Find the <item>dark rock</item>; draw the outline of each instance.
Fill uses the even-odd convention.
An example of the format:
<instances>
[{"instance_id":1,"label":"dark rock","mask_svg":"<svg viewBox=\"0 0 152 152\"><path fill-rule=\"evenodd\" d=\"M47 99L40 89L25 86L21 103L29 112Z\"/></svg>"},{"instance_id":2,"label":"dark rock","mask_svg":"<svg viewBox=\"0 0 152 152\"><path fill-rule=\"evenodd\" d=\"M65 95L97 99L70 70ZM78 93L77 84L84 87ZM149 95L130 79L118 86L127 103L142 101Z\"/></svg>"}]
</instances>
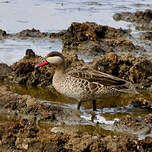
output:
<instances>
[{"instance_id":1,"label":"dark rock","mask_svg":"<svg viewBox=\"0 0 152 152\"><path fill-rule=\"evenodd\" d=\"M12 72L11 66L10 68L7 64L4 63L0 63L0 76L7 75L11 72Z\"/></svg>"},{"instance_id":2,"label":"dark rock","mask_svg":"<svg viewBox=\"0 0 152 152\"><path fill-rule=\"evenodd\" d=\"M31 29L24 30L16 34L17 37L20 38L24 38L22 39L27 38L44 38L49 36L49 34L48 33L44 33L43 31L43 33L38 30L37 30L33 28L34 29L29 30Z\"/></svg>"},{"instance_id":3,"label":"dark rock","mask_svg":"<svg viewBox=\"0 0 152 152\"><path fill-rule=\"evenodd\" d=\"M132 83L136 83L140 84L140 83L144 84L148 84L150 85L146 87L150 87L150 86L152 79L150 79L152 72L151 68L152 64L151 60L150 60L146 58L137 58L130 54L127 54L120 56L117 55L113 52L110 53L106 54L107 55L103 57L93 61L94 69L119 77L132 82Z\"/></svg>"},{"instance_id":4,"label":"dark rock","mask_svg":"<svg viewBox=\"0 0 152 152\"><path fill-rule=\"evenodd\" d=\"M40 152L46 150L75 152L78 151L141 151L145 151L150 152L152 149L152 138L150 137L140 140L130 135L110 135L106 136L102 134L95 133L92 135L86 131L84 132L68 130L65 125L57 125L60 123L55 123L56 128L59 130L52 132L50 126L46 122L57 122L64 123L67 121L72 122L74 118L76 122L80 122L80 117L77 111L51 105L44 104L36 101L36 99L28 95L16 95L10 91L9 87L4 86L0 86L0 100L1 106L8 110L9 114L13 114L12 111L16 113L13 117L13 121L5 121L1 120L0 129L0 147L2 151L10 151L14 150L21 151L35 151ZM131 116L126 116L121 119L120 122L115 122L115 129L119 131L122 130L129 133L137 133L144 134L148 133L148 128L152 122L152 118L151 113L143 117L139 117L135 118ZM117 58L113 53L108 55L109 60L117 60ZM46 125L42 127L39 125L39 121L44 121ZM20 117L16 119L15 115ZM17 97L12 99L12 96Z\"/></svg>"},{"instance_id":5,"label":"dark rock","mask_svg":"<svg viewBox=\"0 0 152 152\"><path fill-rule=\"evenodd\" d=\"M10 68L7 64L1 63L0 64L0 80L2 81L7 80L7 79L9 75L12 71L11 66Z\"/></svg>"},{"instance_id":6,"label":"dark rock","mask_svg":"<svg viewBox=\"0 0 152 152\"><path fill-rule=\"evenodd\" d=\"M144 10L146 11L136 11L135 13L125 12L120 13L116 13L113 17L116 21L123 20L129 22L134 22L138 25L135 25L138 30L152 30L152 10L148 9Z\"/></svg>"},{"instance_id":7,"label":"dark rock","mask_svg":"<svg viewBox=\"0 0 152 152\"><path fill-rule=\"evenodd\" d=\"M68 71L74 68L77 69L81 69L82 67L86 68L85 67L93 69L113 75L124 79L132 82L133 83L140 84L145 87L147 88L151 87L152 83L152 77L151 79L152 71L151 69L152 65L152 60L149 58L137 58L130 54L126 54L121 56L119 56L115 53L114 52L106 53L106 55L97 59L95 59L91 62L86 63L83 61L78 59L77 55L73 52L64 52L66 67L66 71ZM10 67L4 64L0 65L1 69L0 70L1 74L0 75L5 75L6 79L11 82L15 83L32 85L45 86L50 86L52 83L52 79L54 72L54 67L49 65L42 67L38 69L35 69L35 65L38 63L42 62L43 58L36 55L33 51L29 49L26 53L25 57L19 61L15 63ZM104 51L102 50L98 50L98 45L95 49L97 49L96 51L94 50L92 54L95 54L99 52L97 51ZM4 80L4 76L1 76L1 80Z\"/></svg>"},{"instance_id":8,"label":"dark rock","mask_svg":"<svg viewBox=\"0 0 152 152\"><path fill-rule=\"evenodd\" d=\"M147 33L143 33L140 35L140 39L143 40L148 40L152 41L152 32L145 32Z\"/></svg>"},{"instance_id":9,"label":"dark rock","mask_svg":"<svg viewBox=\"0 0 152 152\"><path fill-rule=\"evenodd\" d=\"M35 52L31 49L27 49L26 52L26 54L24 58L26 58L27 59L36 57Z\"/></svg>"},{"instance_id":10,"label":"dark rock","mask_svg":"<svg viewBox=\"0 0 152 152\"><path fill-rule=\"evenodd\" d=\"M130 76L129 77L130 81L134 82L135 83L139 83L144 80L145 80L150 76L152 75L152 71L151 66L152 68L152 63L149 61L145 59L141 59L141 60L136 62L130 69L129 72L130 72Z\"/></svg>"},{"instance_id":11,"label":"dark rock","mask_svg":"<svg viewBox=\"0 0 152 152\"><path fill-rule=\"evenodd\" d=\"M9 35L6 33L7 32L1 29L0 30L0 39L4 38L5 37Z\"/></svg>"},{"instance_id":12,"label":"dark rock","mask_svg":"<svg viewBox=\"0 0 152 152\"><path fill-rule=\"evenodd\" d=\"M135 107L138 108L144 109L150 111L152 111L152 101L147 100L142 98L137 98L139 99L135 99L134 102L133 100L131 104Z\"/></svg>"},{"instance_id":13,"label":"dark rock","mask_svg":"<svg viewBox=\"0 0 152 152\"><path fill-rule=\"evenodd\" d=\"M139 136L145 136L150 134L152 129L151 126L152 128L151 123L151 119L150 121L148 115L146 119L146 116L145 118L139 117L141 116L136 117L128 115L125 115L127 116L121 118L119 121L115 121L114 126L114 130L118 132L123 132L123 133L125 132L131 134L133 134ZM151 118L151 115L150 116Z\"/></svg>"},{"instance_id":14,"label":"dark rock","mask_svg":"<svg viewBox=\"0 0 152 152\"><path fill-rule=\"evenodd\" d=\"M52 37L57 37L62 39L63 43L63 52L69 52L71 51L76 53L76 54L80 56L83 54L83 56L90 57L98 57L103 55L109 52L117 52L122 54L122 52L132 52L137 51L135 52L141 51L145 51L144 49L138 46L135 46L132 42L132 41L126 39L126 37L130 35L130 31L129 30L117 29L112 27L100 25L91 22L81 23L74 22L71 25L66 31L59 33L61 32L52 35Z\"/></svg>"}]
</instances>

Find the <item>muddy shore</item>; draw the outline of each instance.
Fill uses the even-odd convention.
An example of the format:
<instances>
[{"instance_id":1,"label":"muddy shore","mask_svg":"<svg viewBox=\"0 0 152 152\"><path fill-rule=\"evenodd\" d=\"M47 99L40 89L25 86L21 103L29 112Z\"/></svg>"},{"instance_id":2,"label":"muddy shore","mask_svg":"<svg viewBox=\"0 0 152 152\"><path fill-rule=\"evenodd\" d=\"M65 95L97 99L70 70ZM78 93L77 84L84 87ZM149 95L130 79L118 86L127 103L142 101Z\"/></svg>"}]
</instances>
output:
<instances>
[{"instance_id":1,"label":"muddy shore","mask_svg":"<svg viewBox=\"0 0 152 152\"><path fill-rule=\"evenodd\" d=\"M152 117L150 113L143 117L139 117L127 116L121 118L120 121L114 123L113 127L114 131L113 133L110 131L107 133L101 131L101 133L95 132L92 130L101 126L99 124L88 131L86 129L81 128L81 125L86 124L93 125L80 117L80 112L76 110L67 109L52 105L38 102L37 99L32 97L28 95L19 95L15 94L11 91L11 87L6 85L0 87L0 94L1 120L0 128L1 149L5 151L33 151L31 150L41 151L104 151L151 151L152 147L152 137L145 137L145 139L140 140L135 136L130 134L136 134L145 135L150 133L151 129ZM119 135L115 133L116 132L120 132ZM73 126L72 128L69 126ZM137 107L137 101L136 104Z\"/></svg>"},{"instance_id":2,"label":"muddy shore","mask_svg":"<svg viewBox=\"0 0 152 152\"><path fill-rule=\"evenodd\" d=\"M124 79L133 83L139 92L139 96L125 97L125 104L120 104L118 99L114 99L117 105L110 104L108 108L116 108L116 113L103 113L105 104L100 105L101 100L98 102L102 112L94 113L87 108L87 105L84 104L85 110L79 111L73 108L66 108L62 105L51 102L40 102L40 95L45 90L45 95L52 91L52 79L54 72L54 68L50 66L43 67L35 70L34 66L42 61L42 57L37 55L31 48L27 49L24 57L19 61L10 66L0 62L0 114L0 150L5 151L13 151L17 152L26 151L49 151L76 152L91 151L95 152L102 151L111 151L115 152L120 151L143 151L148 152L152 151L152 98L151 94L152 90L152 56L136 56L136 52L146 52L145 48L135 44L129 39L132 35L130 30L117 29L108 26L98 25L95 23L77 23L75 22L66 30L56 33L43 33L36 29L28 29L15 34L7 34L4 30L0 30L0 39L14 38L23 39L61 39L63 43L63 48L62 52L65 57L67 71L74 68L84 70L89 69L93 69L113 75ZM123 15L126 15L126 21L130 21L142 24L137 20L145 19L148 25L152 20L148 18L151 14L151 10L145 10L144 12L128 13L115 14L114 19L119 20L124 19ZM54 101L59 100L76 103L76 101L71 101L62 96L58 99L59 94L56 92L50 95ZM101 123L97 121L99 116L103 116L113 121L113 124ZM27 86L37 87L36 93L30 89L28 93L21 93ZM87 62L80 57L84 54L89 57L93 57L93 61ZM141 40L147 39L151 41L151 34L141 35ZM125 112L114 121L115 116L121 114L121 106ZM85 119L84 115L90 116L91 120ZM17 92L16 84L21 89ZM149 26L148 29L152 30Z\"/></svg>"}]
</instances>

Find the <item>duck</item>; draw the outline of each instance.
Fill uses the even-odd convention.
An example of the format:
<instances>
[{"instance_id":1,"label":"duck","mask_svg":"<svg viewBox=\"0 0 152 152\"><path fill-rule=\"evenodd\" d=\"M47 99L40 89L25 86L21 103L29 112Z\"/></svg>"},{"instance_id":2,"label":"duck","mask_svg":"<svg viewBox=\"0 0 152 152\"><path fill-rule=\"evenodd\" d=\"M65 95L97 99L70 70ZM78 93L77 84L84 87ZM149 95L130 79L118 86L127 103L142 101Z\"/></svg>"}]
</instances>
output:
<instances>
[{"instance_id":1,"label":"duck","mask_svg":"<svg viewBox=\"0 0 152 152\"><path fill-rule=\"evenodd\" d=\"M87 101L92 101L93 112L94 111L96 111L96 100L99 99L107 98L113 96L117 96L123 93L139 94L138 93L134 86L131 82L125 80L106 73L95 70L85 69L86 70L77 69L66 72L65 63L65 57L61 54L63 53L56 52L52 52L48 54L43 62L35 65L35 68L37 68L50 64L55 67L55 72L53 76L52 83L52 84L56 91L65 96L69 98L76 99L78 102L77 109L80 110L81 103Z\"/></svg>"}]
</instances>

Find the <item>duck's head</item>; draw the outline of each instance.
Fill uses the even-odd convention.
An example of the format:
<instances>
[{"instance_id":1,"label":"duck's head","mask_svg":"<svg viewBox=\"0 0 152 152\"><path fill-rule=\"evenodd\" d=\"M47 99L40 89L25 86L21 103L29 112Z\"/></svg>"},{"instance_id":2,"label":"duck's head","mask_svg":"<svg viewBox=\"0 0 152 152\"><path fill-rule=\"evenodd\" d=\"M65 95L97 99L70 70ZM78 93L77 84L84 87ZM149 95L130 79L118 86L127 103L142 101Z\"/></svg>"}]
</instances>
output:
<instances>
[{"instance_id":1,"label":"duck's head","mask_svg":"<svg viewBox=\"0 0 152 152\"><path fill-rule=\"evenodd\" d=\"M57 66L61 66L64 67L65 61L64 57L61 53L57 52L52 52L48 54L45 59L42 63L36 65L35 68L41 67L46 65L49 64Z\"/></svg>"}]
</instances>

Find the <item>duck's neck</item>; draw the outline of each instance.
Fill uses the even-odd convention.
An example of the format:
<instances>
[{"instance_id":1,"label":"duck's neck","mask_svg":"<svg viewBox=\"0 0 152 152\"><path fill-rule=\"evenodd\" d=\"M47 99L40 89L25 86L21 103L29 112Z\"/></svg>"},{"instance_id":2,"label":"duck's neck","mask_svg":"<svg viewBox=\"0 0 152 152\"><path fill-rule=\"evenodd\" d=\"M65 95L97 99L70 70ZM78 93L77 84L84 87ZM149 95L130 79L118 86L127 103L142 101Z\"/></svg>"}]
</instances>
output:
<instances>
[{"instance_id":1,"label":"duck's neck","mask_svg":"<svg viewBox=\"0 0 152 152\"><path fill-rule=\"evenodd\" d=\"M63 78L65 73L65 69L63 65L59 65L61 66L57 66L57 67L54 74L53 79L53 81L57 81L62 79Z\"/></svg>"}]
</instances>

